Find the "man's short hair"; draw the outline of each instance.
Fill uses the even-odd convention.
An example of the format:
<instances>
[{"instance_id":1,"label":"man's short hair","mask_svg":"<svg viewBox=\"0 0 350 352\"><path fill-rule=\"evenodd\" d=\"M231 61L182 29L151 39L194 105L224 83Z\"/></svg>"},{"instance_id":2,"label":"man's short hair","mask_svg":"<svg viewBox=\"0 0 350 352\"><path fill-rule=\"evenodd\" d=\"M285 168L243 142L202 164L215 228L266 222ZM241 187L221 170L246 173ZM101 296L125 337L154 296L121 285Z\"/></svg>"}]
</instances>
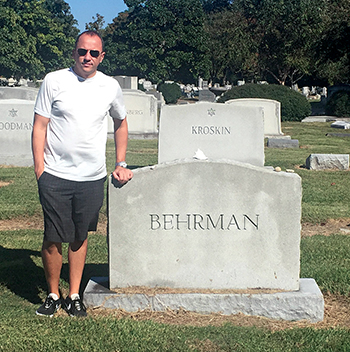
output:
<instances>
[{"instance_id":1,"label":"man's short hair","mask_svg":"<svg viewBox=\"0 0 350 352\"><path fill-rule=\"evenodd\" d=\"M104 50L104 42L101 36L97 31L91 30L87 30L79 34L75 42L75 49L77 49L77 45L79 40L82 35L96 36L101 40L102 46L102 53Z\"/></svg>"}]
</instances>

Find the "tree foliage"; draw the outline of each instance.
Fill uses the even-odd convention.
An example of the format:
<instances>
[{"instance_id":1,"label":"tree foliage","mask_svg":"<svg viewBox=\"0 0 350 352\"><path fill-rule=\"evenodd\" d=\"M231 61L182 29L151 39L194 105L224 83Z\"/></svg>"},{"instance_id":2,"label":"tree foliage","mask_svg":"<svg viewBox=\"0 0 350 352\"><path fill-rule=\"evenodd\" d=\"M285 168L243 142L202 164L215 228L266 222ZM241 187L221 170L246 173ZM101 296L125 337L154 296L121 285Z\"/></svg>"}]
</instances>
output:
<instances>
[{"instance_id":1,"label":"tree foliage","mask_svg":"<svg viewBox=\"0 0 350 352\"><path fill-rule=\"evenodd\" d=\"M199 75L214 82L233 81L238 78L253 80L264 79L274 83L293 85L305 75L315 75L316 67L320 72L319 78L336 82L349 73L349 61L350 55L348 42L349 34L349 0L339 0L344 14L336 15L338 3L334 0L289 0L234 0L124 0L129 9L114 20L113 24L109 25L106 32L107 56L103 64L108 74L126 74L142 76L156 82L169 79L189 83L195 81ZM331 45L333 34L336 43Z\"/></svg>"},{"instance_id":2,"label":"tree foliage","mask_svg":"<svg viewBox=\"0 0 350 352\"><path fill-rule=\"evenodd\" d=\"M92 15L92 20L94 20L90 22L85 24L85 30L91 30L99 32L102 36L104 32L104 25L105 23L104 16L102 16L98 13L97 12L96 17Z\"/></svg>"},{"instance_id":3,"label":"tree foliage","mask_svg":"<svg viewBox=\"0 0 350 352\"><path fill-rule=\"evenodd\" d=\"M199 74L205 74L205 55L203 23L205 18L203 9L199 0L148 0L142 1L130 0L125 2L129 7L129 11L120 15L106 30L105 42L107 55L103 64L106 72L112 75L119 74L129 74L144 77L155 82L171 79L184 82L193 82Z\"/></svg>"},{"instance_id":4,"label":"tree foliage","mask_svg":"<svg viewBox=\"0 0 350 352\"><path fill-rule=\"evenodd\" d=\"M62 0L29 0L25 2L18 0L0 0L0 74L5 77L26 78L41 78L48 72L56 69L65 67L71 63L71 53L73 48L75 37L78 31L74 26L76 22L70 12L69 5Z\"/></svg>"},{"instance_id":5,"label":"tree foliage","mask_svg":"<svg viewBox=\"0 0 350 352\"><path fill-rule=\"evenodd\" d=\"M311 76L333 84L350 82L350 2L346 0L191 0L125 0L128 10L120 14L105 29L103 16L96 14L92 21L86 24L86 28L99 31L106 43L106 56L100 67L109 75L133 75L145 78L157 83L167 80L173 80L184 83L195 83L199 76L214 83L231 81L244 78L249 81L267 80L271 83L292 85L305 76ZM78 31L68 3L63 0L0 0L0 75L8 77L42 78L47 72L71 65L71 54Z\"/></svg>"},{"instance_id":6,"label":"tree foliage","mask_svg":"<svg viewBox=\"0 0 350 352\"><path fill-rule=\"evenodd\" d=\"M235 75L246 76L254 76L257 69L256 43L248 29L249 23L240 11L224 10L209 14L205 25L205 29L207 41L207 53L210 64L210 80L214 82L219 81L225 84L226 81L231 81Z\"/></svg>"},{"instance_id":7,"label":"tree foliage","mask_svg":"<svg viewBox=\"0 0 350 352\"><path fill-rule=\"evenodd\" d=\"M288 1L280 0L237 0L235 5L242 10L245 16L250 23L249 31L254 34L258 41L258 49L257 53L259 62L259 68L261 72L270 75L275 81L283 85L288 81L291 85L298 81L303 75L311 72L312 68L312 59L318 37L321 32L322 17L326 8L325 1L321 0L317 1L309 0L292 0Z\"/></svg>"},{"instance_id":8,"label":"tree foliage","mask_svg":"<svg viewBox=\"0 0 350 352\"><path fill-rule=\"evenodd\" d=\"M328 2L327 10L324 14L322 23L323 27L323 30L319 40L319 44L316 49L315 61L316 63L316 72L321 79L326 79L332 85L342 83L350 83L350 2L347 0L333 0Z\"/></svg>"},{"instance_id":9,"label":"tree foliage","mask_svg":"<svg viewBox=\"0 0 350 352\"><path fill-rule=\"evenodd\" d=\"M202 5L205 12L207 13L220 12L226 10L230 7L230 5L232 2L232 0L201 0Z\"/></svg>"},{"instance_id":10,"label":"tree foliage","mask_svg":"<svg viewBox=\"0 0 350 352\"><path fill-rule=\"evenodd\" d=\"M182 94L181 89L178 84L174 83L161 83L157 85L157 90L163 94L164 99L167 104L175 104L181 96Z\"/></svg>"},{"instance_id":11,"label":"tree foliage","mask_svg":"<svg viewBox=\"0 0 350 352\"><path fill-rule=\"evenodd\" d=\"M343 117L350 117L350 92L346 90L340 90L331 95L331 96L327 102L325 112L330 115L332 116Z\"/></svg>"}]
</instances>

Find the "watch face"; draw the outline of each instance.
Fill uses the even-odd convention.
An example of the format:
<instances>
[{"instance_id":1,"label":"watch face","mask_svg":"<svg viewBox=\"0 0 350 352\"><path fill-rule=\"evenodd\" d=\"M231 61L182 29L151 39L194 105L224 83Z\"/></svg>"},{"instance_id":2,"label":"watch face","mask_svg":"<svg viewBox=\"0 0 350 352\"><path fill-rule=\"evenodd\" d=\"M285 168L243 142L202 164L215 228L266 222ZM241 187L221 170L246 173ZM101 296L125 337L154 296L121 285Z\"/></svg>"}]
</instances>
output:
<instances>
[{"instance_id":1,"label":"watch face","mask_svg":"<svg viewBox=\"0 0 350 352\"><path fill-rule=\"evenodd\" d=\"M120 166L126 168L127 167L127 163L123 161L123 162L116 163L116 166Z\"/></svg>"}]
</instances>

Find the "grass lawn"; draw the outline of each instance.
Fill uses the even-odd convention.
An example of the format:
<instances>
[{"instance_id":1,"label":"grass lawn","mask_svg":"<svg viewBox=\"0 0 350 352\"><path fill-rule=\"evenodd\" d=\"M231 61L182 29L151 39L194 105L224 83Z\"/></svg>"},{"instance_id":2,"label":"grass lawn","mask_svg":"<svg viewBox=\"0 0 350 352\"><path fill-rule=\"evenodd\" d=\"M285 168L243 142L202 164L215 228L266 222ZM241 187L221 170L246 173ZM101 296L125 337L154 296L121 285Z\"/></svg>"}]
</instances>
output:
<instances>
[{"instance_id":1,"label":"grass lawn","mask_svg":"<svg viewBox=\"0 0 350 352\"><path fill-rule=\"evenodd\" d=\"M322 226L333 220L350 220L349 171L311 171L304 168L306 158L313 153L326 153L349 154L350 138L326 137L327 132L334 132L329 123L283 123L283 131L299 141L300 149L265 149L265 165L279 166L283 169L293 169L301 176L303 186L302 225L311 224L321 231L319 235L301 238L301 277L314 277L326 297L325 322L313 324L302 322L282 322L256 317L249 318L238 316L224 318L219 315L203 316L186 312L167 312L163 313L141 312L130 314L123 312L90 311L87 319L74 319L61 312L51 319L35 316L35 310L46 296L46 285L40 255L42 233L41 229L28 229L31 219L40 217L41 212L37 194L36 183L32 168L18 168L0 167L0 225L17 223L19 229L0 230L0 351L124 351L214 351L350 351L350 237L335 228L330 236L321 235ZM108 276L107 243L105 233L89 234L89 250L83 280L84 286L91 276ZM126 162L133 168L157 163L157 142L153 140L130 140ZM107 165L110 172L114 164L113 141L107 141ZM64 258L61 282L62 291L66 294L68 277L67 257ZM105 217L106 209L104 205L101 218Z\"/></svg>"}]
</instances>

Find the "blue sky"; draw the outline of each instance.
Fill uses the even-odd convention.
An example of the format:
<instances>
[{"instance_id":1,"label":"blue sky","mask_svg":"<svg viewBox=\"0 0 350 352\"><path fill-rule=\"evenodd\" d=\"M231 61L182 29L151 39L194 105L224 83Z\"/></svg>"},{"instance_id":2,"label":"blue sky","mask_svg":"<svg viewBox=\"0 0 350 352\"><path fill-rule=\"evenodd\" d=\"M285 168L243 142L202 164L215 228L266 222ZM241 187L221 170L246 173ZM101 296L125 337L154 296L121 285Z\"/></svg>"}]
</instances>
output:
<instances>
[{"instance_id":1,"label":"blue sky","mask_svg":"<svg viewBox=\"0 0 350 352\"><path fill-rule=\"evenodd\" d=\"M75 18L78 22L78 27L81 31L85 30L85 23L91 22L93 16L96 17L96 13L98 13L103 16L104 16L105 24L112 23L113 18L117 17L119 12L122 12L127 9L126 5L125 5L123 0L65 0L70 6L71 12Z\"/></svg>"}]
</instances>

